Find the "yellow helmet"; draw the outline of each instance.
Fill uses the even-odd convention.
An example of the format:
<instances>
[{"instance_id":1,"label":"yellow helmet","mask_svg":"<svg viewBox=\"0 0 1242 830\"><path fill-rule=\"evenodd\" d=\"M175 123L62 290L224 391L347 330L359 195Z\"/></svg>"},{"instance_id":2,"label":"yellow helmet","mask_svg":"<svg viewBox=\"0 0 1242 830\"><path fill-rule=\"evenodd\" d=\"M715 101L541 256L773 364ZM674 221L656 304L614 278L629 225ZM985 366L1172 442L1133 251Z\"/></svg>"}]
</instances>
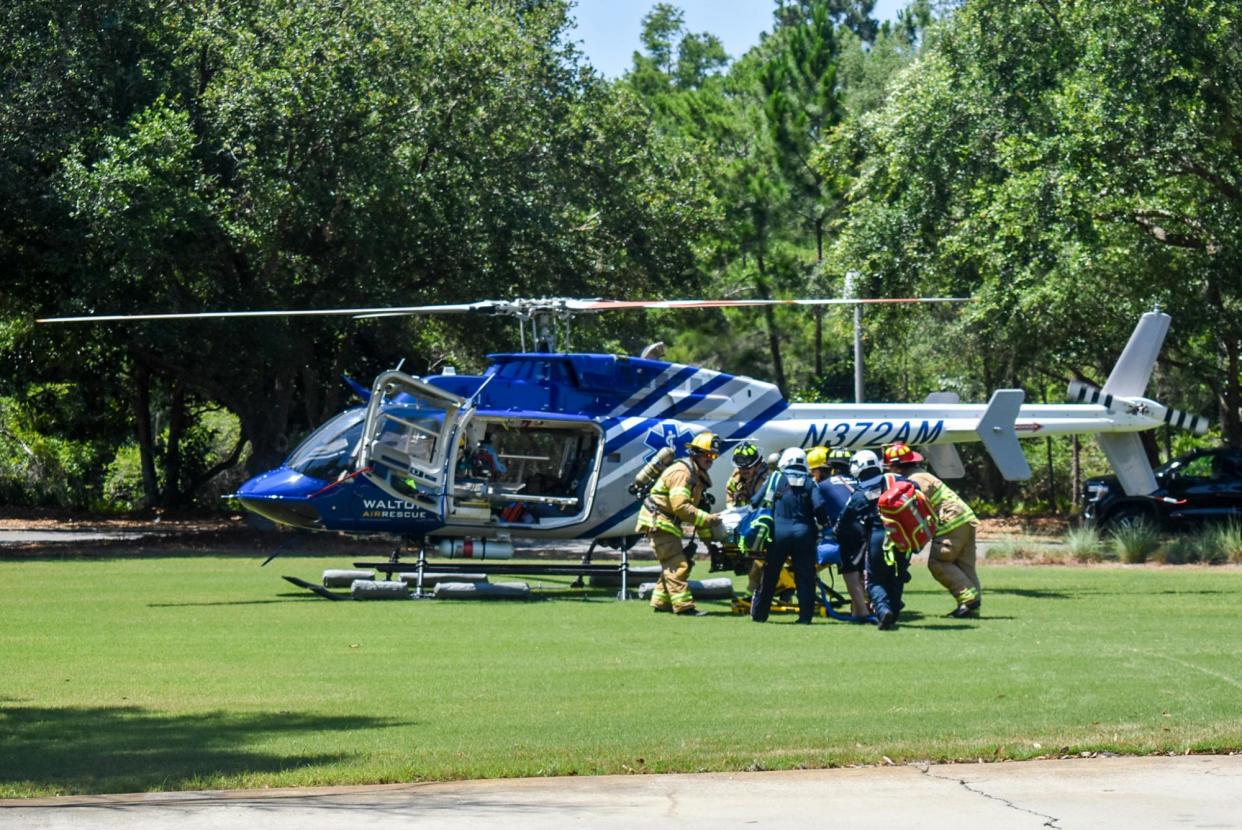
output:
<instances>
[{"instance_id":1,"label":"yellow helmet","mask_svg":"<svg viewBox=\"0 0 1242 830\"><path fill-rule=\"evenodd\" d=\"M718 436L709 431L704 431L695 436L689 444L688 449L691 454L709 454L713 459L719 455L721 448L721 442Z\"/></svg>"},{"instance_id":2,"label":"yellow helmet","mask_svg":"<svg viewBox=\"0 0 1242 830\"><path fill-rule=\"evenodd\" d=\"M806 454L808 469L811 470L828 466L828 448L821 446L816 446L809 450Z\"/></svg>"}]
</instances>

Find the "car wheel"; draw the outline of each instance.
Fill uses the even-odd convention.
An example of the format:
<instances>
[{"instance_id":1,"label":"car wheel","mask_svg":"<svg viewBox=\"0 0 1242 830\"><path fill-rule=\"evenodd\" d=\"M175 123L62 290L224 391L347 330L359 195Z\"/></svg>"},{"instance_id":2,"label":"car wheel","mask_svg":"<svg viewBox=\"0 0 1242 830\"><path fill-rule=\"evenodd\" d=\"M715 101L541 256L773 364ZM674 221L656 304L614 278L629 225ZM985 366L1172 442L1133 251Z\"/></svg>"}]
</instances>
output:
<instances>
[{"instance_id":1,"label":"car wheel","mask_svg":"<svg viewBox=\"0 0 1242 830\"><path fill-rule=\"evenodd\" d=\"M1149 510L1137 505L1125 505L1110 513L1106 525L1107 529L1113 530L1130 527L1140 524L1155 525L1154 518Z\"/></svg>"}]
</instances>

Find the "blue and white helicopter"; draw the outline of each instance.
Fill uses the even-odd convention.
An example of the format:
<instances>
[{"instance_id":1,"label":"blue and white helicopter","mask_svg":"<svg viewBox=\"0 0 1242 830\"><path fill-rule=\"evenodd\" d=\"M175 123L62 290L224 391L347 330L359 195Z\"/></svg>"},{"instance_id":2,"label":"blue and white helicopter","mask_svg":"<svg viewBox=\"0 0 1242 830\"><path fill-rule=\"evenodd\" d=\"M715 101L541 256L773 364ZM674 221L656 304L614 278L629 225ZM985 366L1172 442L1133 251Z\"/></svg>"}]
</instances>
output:
<instances>
[{"instance_id":1,"label":"blue and white helicopter","mask_svg":"<svg viewBox=\"0 0 1242 830\"><path fill-rule=\"evenodd\" d=\"M509 539L584 539L626 548L633 543L639 503L628 489L637 472L665 446L680 454L693 435L708 429L722 438L724 462L739 443L749 440L765 453L792 446L875 447L897 441L921 447L935 470L945 478L961 477L963 468L953 444L980 440L1005 478L1020 481L1032 474L1018 442L1021 437L1095 433L1127 493L1150 493L1157 485L1137 433L1166 423L1205 433L1207 422L1143 397L1171 318L1160 312L1144 313L1102 390L1074 381L1069 388L1070 404L1026 405L1022 389L998 389L986 404L961 403L954 393L933 393L922 403L800 404L786 401L775 385L752 378L640 356L556 352L556 333L578 315L617 310L914 302L919 300L814 299L810 300L637 301L542 299L381 309L231 312L54 318L51 322L299 315L380 316L453 313L513 316L521 325L523 352L491 355L491 365L480 375L441 374L422 378L394 370L381 373L369 389L357 388L366 403L338 414L307 437L279 467L247 481L235 495L246 509L279 523L299 528L450 540L446 552L478 556L510 556ZM725 475L714 477L717 503L723 503ZM524 351L528 323L537 349Z\"/></svg>"}]
</instances>

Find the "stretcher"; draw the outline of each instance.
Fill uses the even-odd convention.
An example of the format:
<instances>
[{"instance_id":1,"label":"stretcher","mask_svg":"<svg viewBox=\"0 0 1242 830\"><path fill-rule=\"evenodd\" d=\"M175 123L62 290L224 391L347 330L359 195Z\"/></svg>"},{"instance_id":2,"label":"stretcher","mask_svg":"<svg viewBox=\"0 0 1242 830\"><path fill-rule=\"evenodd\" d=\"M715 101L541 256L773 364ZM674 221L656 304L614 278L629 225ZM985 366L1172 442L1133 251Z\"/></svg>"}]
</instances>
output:
<instances>
[{"instance_id":1,"label":"stretcher","mask_svg":"<svg viewBox=\"0 0 1242 830\"><path fill-rule=\"evenodd\" d=\"M815 615L839 621L857 623L875 623L875 617L858 618L837 609L849 606L850 600L835 589L834 570L839 570L842 563L839 546L834 542L821 542L817 549L816 580L816 604ZM778 579L770 613L798 613L800 608L796 601L796 582L792 571L786 562ZM732 600L732 613L749 615L751 606L751 596L739 595Z\"/></svg>"}]
</instances>

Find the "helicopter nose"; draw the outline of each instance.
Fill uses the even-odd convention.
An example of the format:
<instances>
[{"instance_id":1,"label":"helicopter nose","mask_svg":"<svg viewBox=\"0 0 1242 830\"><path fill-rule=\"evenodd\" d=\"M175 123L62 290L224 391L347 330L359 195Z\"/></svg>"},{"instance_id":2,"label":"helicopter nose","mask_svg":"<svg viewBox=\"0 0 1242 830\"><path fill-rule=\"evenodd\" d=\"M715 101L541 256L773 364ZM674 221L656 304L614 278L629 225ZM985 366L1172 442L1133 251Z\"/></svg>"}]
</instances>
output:
<instances>
[{"instance_id":1,"label":"helicopter nose","mask_svg":"<svg viewBox=\"0 0 1242 830\"><path fill-rule=\"evenodd\" d=\"M324 487L324 482L306 476L286 467L281 467L257 476L244 483L238 490L235 496L247 510L281 524L307 529L321 529L323 525L317 510L310 502L310 496Z\"/></svg>"}]
</instances>

